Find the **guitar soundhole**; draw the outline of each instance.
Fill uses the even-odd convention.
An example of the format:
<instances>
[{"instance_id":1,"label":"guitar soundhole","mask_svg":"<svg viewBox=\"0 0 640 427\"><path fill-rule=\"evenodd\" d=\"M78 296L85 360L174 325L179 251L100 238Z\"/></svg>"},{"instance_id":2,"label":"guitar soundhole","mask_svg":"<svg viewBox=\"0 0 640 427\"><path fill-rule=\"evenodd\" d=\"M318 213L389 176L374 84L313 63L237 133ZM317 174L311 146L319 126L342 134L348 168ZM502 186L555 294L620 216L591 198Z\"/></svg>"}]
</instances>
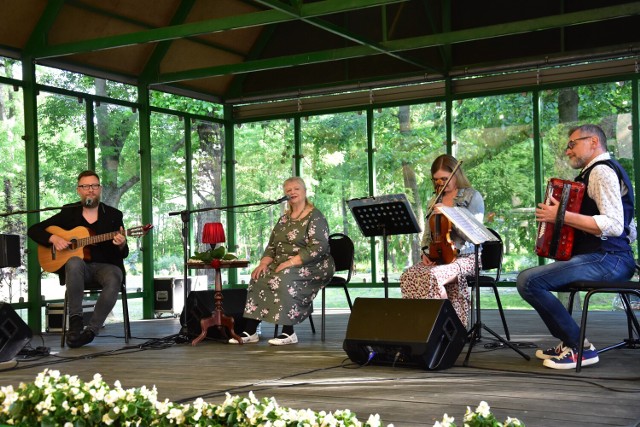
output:
<instances>
[{"instance_id":1,"label":"guitar soundhole","mask_svg":"<svg viewBox=\"0 0 640 427\"><path fill-rule=\"evenodd\" d=\"M71 240L70 241L71 245L70 243L69 249L74 250L78 248L78 246L77 239L73 239Z\"/></svg>"}]
</instances>

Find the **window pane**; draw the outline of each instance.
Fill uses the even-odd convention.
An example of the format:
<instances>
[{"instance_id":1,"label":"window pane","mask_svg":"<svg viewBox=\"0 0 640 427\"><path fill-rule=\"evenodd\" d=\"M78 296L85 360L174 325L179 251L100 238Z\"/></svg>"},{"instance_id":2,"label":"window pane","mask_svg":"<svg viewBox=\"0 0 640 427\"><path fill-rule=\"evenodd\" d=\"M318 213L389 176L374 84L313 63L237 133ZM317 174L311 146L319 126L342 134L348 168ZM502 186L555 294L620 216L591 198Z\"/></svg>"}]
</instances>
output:
<instances>
[{"instance_id":1,"label":"window pane","mask_svg":"<svg viewBox=\"0 0 640 427\"><path fill-rule=\"evenodd\" d=\"M541 128L544 165L544 186L552 177L573 180L580 171L571 168L568 162L565 149L568 141L568 132L572 127L588 123L599 125L605 133L609 153L620 162L634 183L631 120L632 94L631 82L616 82L567 88L545 91L541 98L542 108Z\"/></svg>"},{"instance_id":2,"label":"window pane","mask_svg":"<svg viewBox=\"0 0 640 427\"><path fill-rule=\"evenodd\" d=\"M226 232L227 218L223 211L216 209L206 210L210 208L226 207L225 174L225 143L224 127L219 123L203 121L193 121L192 126L191 142L192 146L192 177L193 184L192 199L193 209L203 209L202 212L192 214L192 235L194 239L191 246L191 255L197 252L203 252L209 250L209 245L202 244L202 231L205 223L214 222L222 222ZM207 283L212 286L214 279L213 271L209 269L201 271L193 271L192 274L207 275ZM227 281L228 270L223 269L223 281ZM229 247L226 242L224 247Z\"/></svg>"},{"instance_id":3,"label":"window pane","mask_svg":"<svg viewBox=\"0 0 640 427\"><path fill-rule=\"evenodd\" d=\"M130 108L105 103L95 106L96 140L95 154L96 162L96 172L100 175L102 186L102 201L122 211L124 215L123 222L126 229L142 225L141 212L140 159L139 152L140 148L138 114ZM128 237L128 243L130 251L129 255L124 261L127 276L126 281L129 290L142 290L142 256L139 243L134 237ZM119 304L114 307L116 319L123 319ZM130 315L133 319L142 317L142 313L135 310L130 310Z\"/></svg>"},{"instance_id":4,"label":"window pane","mask_svg":"<svg viewBox=\"0 0 640 427\"><path fill-rule=\"evenodd\" d=\"M424 228L425 205L431 197L433 192L430 170L431 164L435 158L446 152L445 111L439 103L410 105L384 109L374 115L374 132L376 144L375 160L376 164L377 195L405 193L411 204L421 230L420 233L390 236L388 246L388 268L390 282L397 283L403 271L420 260L420 242ZM384 267L383 246L378 242L378 282L382 281ZM399 289L394 287L392 296L400 296Z\"/></svg>"},{"instance_id":5,"label":"window pane","mask_svg":"<svg viewBox=\"0 0 640 427\"><path fill-rule=\"evenodd\" d=\"M87 149L85 145L86 137L85 104L76 98L41 92L37 99L38 103L39 142L38 147L40 182L40 208L58 207L78 200L76 189L78 173L87 168ZM46 299L64 299L64 287L60 286L58 276L52 273L42 273L42 291ZM40 213L40 220L47 219L59 211L53 210Z\"/></svg>"},{"instance_id":6,"label":"window pane","mask_svg":"<svg viewBox=\"0 0 640 427\"><path fill-rule=\"evenodd\" d=\"M235 130L236 164L236 200L238 205L248 204L279 199L283 195L282 182L293 174L293 163L294 145L293 122L281 120L267 122L244 124ZM273 227L278 219L284 212L285 203L275 205L262 205L235 209L237 222L237 244L236 252L239 258L250 260L250 267L239 271L239 283L248 283L250 271L259 261L267 244Z\"/></svg>"},{"instance_id":7,"label":"window pane","mask_svg":"<svg viewBox=\"0 0 640 427\"><path fill-rule=\"evenodd\" d=\"M302 122L302 175L307 185L310 199L328 220L330 233L342 233L347 235L355 242L356 270L350 282L371 282L371 250L369 239L363 236L346 202L351 199L368 196L366 119L366 115L351 112L345 113L313 116ZM341 289L330 289L326 292L334 291L344 293ZM347 305L343 295L341 299Z\"/></svg>"},{"instance_id":8,"label":"window pane","mask_svg":"<svg viewBox=\"0 0 640 427\"><path fill-rule=\"evenodd\" d=\"M20 137L24 134L23 97L22 90L14 91L13 86L0 84L0 161L2 173L2 198L0 198L0 213L8 213L26 210L26 180L25 145ZM19 252L8 254L11 258L19 257L21 266L17 268L5 268L0 264L0 301L12 303L28 300L27 279L26 275L24 250L26 245L26 214L16 214L0 217L0 233L19 236ZM9 60L0 59L6 65L13 62Z\"/></svg>"},{"instance_id":9,"label":"window pane","mask_svg":"<svg viewBox=\"0 0 640 427\"><path fill-rule=\"evenodd\" d=\"M151 118L151 131L152 181L154 257L154 277L170 277L179 278L183 276L184 255L182 239L182 223L180 215L168 215L168 213L181 211L187 209L186 196L186 157L184 131L184 122L175 116L152 113Z\"/></svg>"},{"instance_id":10,"label":"window pane","mask_svg":"<svg viewBox=\"0 0 640 427\"><path fill-rule=\"evenodd\" d=\"M454 103L453 114L454 119L453 138L456 142L453 146L453 155L463 162L462 166L473 186L483 195L485 204L485 225L497 231L501 236L505 245L505 256L503 262L504 279L515 279L515 273L524 268L538 264L534 249L536 232L533 212L535 204L535 181L533 152L532 99L530 94L524 93L461 100Z\"/></svg>"}]
</instances>

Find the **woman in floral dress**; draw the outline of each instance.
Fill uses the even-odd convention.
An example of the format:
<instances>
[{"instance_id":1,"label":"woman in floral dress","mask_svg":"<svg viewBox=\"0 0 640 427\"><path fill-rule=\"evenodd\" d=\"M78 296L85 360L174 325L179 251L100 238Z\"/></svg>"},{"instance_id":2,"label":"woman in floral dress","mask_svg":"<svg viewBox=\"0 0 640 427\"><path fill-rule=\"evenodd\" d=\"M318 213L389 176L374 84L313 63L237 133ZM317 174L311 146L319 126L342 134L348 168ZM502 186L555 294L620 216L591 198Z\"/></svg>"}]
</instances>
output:
<instances>
[{"instance_id":1,"label":"woman in floral dress","mask_svg":"<svg viewBox=\"0 0 640 427\"><path fill-rule=\"evenodd\" d=\"M293 326L303 321L312 313L312 302L320 289L330 281L335 271L334 261L330 254L328 241L329 229L325 216L306 198L306 185L300 177L293 177L286 180L283 185L284 192L288 197L288 208L272 231L270 239L258 266L253 270L247 292L244 316L247 320L244 332L241 335L243 343L254 343L260 341L256 330L261 321L283 325L282 333L276 338L269 340L270 345L281 345L294 344L298 342ZM228 341L237 345L238 341L232 338Z\"/></svg>"},{"instance_id":2,"label":"woman in floral dress","mask_svg":"<svg viewBox=\"0 0 640 427\"><path fill-rule=\"evenodd\" d=\"M458 253L456 259L448 264L439 263L429 258L429 246L432 241L428 215L422 241L423 252L420 262L406 270L400 277L400 286L402 297L409 299L449 299L463 325L467 325L470 306L470 294L467 283L467 276L472 276L475 271L475 246L469 242L453 227L450 235ZM442 202L435 205L431 214L437 214L439 206L455 206L467 208L479 221L483 222L484 210L484 202L480 193L473 188L461 168L458 169L442 192ZM442 155L435 159L431 167L432 182L435 188L441 187L450 177L458 162L455 158L449 155Z\"/></svg>"}]
</instances>

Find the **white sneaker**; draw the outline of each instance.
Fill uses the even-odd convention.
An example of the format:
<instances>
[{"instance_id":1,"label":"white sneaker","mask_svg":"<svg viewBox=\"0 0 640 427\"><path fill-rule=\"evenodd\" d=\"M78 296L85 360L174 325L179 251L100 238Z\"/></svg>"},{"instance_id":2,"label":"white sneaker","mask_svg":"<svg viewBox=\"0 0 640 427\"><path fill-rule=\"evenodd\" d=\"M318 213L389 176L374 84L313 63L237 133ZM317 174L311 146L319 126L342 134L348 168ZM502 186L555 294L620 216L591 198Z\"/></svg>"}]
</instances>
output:
<instances>
[{"instance_id":1,"label":"white sneaker","mask_svg":"<svg viewBox=\"0 0 640 427\"><path fill-rule=\"evenodd\" d=\"M295 332L293 334L289 335L285 333L281 334L276 338L271 339L267 342L272 345L279 346L298 343L298 340L296 335Z\"/></svg>"},{"instance_id":2,"label":"white sneaker","mask_svg":"<svg viewBox=\"0 0 640 427\"><path fill-rule=\"evenodd\" d=\"M259 340L259 336L256 331L253 335L249 335L247 332L243 332L241 337L242 341L243 344L250 343L257 343ZM239 344L238 340L234 339L236 338L233 338L229 339L228 343L233 344Z\"/></svg>"}]
</instances>

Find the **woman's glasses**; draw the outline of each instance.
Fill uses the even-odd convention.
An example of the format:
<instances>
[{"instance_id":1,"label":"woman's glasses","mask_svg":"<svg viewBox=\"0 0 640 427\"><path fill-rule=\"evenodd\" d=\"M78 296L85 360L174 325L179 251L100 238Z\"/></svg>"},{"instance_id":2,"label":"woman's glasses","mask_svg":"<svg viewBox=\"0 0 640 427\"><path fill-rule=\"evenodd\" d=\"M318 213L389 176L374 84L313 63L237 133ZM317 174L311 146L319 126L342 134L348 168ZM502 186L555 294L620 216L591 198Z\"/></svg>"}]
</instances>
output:
<instances>
[{"instance_id":1,"label":"woman's glasses","mask_svg":"<svg viewBox=\"0 0 640 427\"><path fill-rule=\"evenodd\" d=\"M450 178L448 177L442 177L438 178L433 178L431 179L432 183L436 184L439 183L443 183L443 184Z\"/></svg>"}]
</instances>

